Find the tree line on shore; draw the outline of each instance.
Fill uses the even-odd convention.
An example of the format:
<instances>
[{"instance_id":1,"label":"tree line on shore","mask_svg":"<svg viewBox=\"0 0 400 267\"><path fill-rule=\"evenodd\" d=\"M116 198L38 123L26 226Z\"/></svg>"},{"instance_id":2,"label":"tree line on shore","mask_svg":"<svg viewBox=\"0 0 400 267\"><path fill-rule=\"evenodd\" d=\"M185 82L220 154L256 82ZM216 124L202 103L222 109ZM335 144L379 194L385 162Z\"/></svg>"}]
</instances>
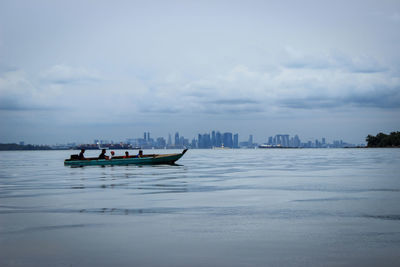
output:
<instances>
[{"instance_id":1,"label":"tree line on shore","mask_svg":"<svg viewBox=\"0 0 400 267\"><path fill-rule=\"evenodd\" d=\"M400 147L400 132L398 131L396 132L392 132L389 134L379 133L375 136L371 135L366 136L367 147Z\"/></svg>"}]
</instances>

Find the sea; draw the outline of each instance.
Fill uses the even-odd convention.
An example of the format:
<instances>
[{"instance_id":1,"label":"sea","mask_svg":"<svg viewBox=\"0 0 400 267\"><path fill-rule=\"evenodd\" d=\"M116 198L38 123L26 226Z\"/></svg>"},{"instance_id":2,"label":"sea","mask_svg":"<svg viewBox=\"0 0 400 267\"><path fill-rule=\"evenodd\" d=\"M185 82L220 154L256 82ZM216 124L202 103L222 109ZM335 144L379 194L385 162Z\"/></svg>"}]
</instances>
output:
<instances>
[{"instance_id":1,"label":"sea","mask_svg":"<svg viewBox=\"0 0 400 267\"><path fill-rule=\"evenodd\" d=\"M400 149L350 149L250 149L190 150L174 165L144 166L97 166L75 167L64 166L62 161L78 151L0 151L0 266L400 266ZM173 153L179 150L145 150L144 153ZM96 156L100 151L86 151L86 156ZM122 155L124 151L115 151Z\"/></svg>"}]
</instances>

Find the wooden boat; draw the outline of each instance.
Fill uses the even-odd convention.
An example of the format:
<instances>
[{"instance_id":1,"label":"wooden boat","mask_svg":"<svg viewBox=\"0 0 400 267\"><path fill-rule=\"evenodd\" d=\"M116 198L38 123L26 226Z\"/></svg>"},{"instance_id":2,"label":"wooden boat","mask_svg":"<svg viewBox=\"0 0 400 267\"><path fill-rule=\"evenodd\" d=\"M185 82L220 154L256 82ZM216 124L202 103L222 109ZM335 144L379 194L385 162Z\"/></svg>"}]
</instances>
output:
<instances>
[{"instance_id":1,"label":"wooden boat","mask_svg":"<svg viewBox=\"0 0 400 267\"><path fill-rule=\"evenodd\" d=\"M171 154L152 154L142 155L141 157L135 156L130 156L127 158L120 156L114 157L111 159L85 158L87 159L81 160L77 159L77 155L71 155L71 158L64 161L64 164L70 166L77 166L100 165L126 165L130 164L143 165L170 164L174 164L178 160L185 154L188 149L184 149L181 153Z\"/></svg>"}]
</instances>

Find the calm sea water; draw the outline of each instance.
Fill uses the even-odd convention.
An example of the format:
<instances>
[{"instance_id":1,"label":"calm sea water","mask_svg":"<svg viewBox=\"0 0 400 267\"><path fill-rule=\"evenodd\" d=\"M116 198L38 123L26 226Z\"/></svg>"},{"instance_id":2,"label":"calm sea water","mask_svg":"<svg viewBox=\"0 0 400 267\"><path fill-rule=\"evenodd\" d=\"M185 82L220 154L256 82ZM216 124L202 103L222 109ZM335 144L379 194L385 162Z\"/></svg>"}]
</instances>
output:
<instances>
[{"instance_id":1,"label":"calm sea water","mask_svg":"<svg viewBox=\"0 0 400 267\"><path fill-rule=\"evenodd\" d=\"M180 166L93 166L74 168L63 166L63 160L73 151L0 152L0 266L271 266L400 266L400 149L306 149L258 150L190 150L178 162ZM87 151L87 156L97 155L100 151ZM172 153L168 151L147 151L151 153Z\"/></svg>"}]
</instances>

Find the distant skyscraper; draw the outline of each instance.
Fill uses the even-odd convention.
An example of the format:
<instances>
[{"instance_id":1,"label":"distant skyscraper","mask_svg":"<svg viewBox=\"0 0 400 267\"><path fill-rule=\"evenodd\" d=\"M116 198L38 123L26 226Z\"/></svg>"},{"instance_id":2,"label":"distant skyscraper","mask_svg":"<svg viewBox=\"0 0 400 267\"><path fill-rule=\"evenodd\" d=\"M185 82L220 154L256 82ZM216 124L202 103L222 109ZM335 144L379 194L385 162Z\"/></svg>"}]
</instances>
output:
<instances>
[{"instance_id":1,"label":"distant skyscraper","mask_svg":"<svg viewBox=\"0 0 400 267\"><path fill-rule=\"evenodd\" d=\"M273 138L271 135L268 139L268 143L269 145L273 145Z\"/></svg>"},{"instance_id":2,"label":"distant skyscraper","mask_svg":"<svg viewBox=\"0 0 400 267\"><path fill-rule=\"evenodd\" d=\"M221 147L222 145L222 141L223 143L222 138L222 136L220 132L218 130L216 133L216 141L215 146L217 147Z\"/></svg>"},{"instance_id":3,"label":"distant skyscraper","mask_svg":"<svg viewBox=\"0 0 400 267\"><path fill-rule=\"evenodd\" d=\"M282 145L285 147L289 147L289 135L285 134L286 135L282 135Z\"/></svg>"},{"instance_id":4,"label":"distant skyscraper","mask_svg":"<svg viewBox=\"0 0 400 267\"><path fill-rule=\"evenodd\" d=\"M150 141L150 132L147 132L147 141Z\"/></svg>"},{"instance_id":5,"label":"distant skyscraper","mask_svg":"<svg viewBox=\"0 0 400 267\"><path fill-rule=\"evenodd\" d=\"M204 134L203 136L204 144L205 148L211 148L212 146L212 144L210 134Z\"/></svg>"},{"instance_id":6,"label":"distant skyscraper","mask_svg":"<svg viewBox=\"0 0 400 267\"><path fill-rule=\"evenodd\" d=\"M301 142L298 136L299 135L295 135L293 145L295 147L300 147L301 146Z\"/></svg>"},{"instance_id":7,"label":"distant skyscraper","mask_svg":"<svg viewBox=\"0 0 400 267\"><path fill-rule=\"evenodd\" d=\"M179 141L180 146L185 146L185 138L182 136L180 136Z\"/></svg>"},{"instance_id":8,"label":"distant skyscraper","mask_svg":"<svg viewBox=\"0 0 400 267\"><path fill-rule=\"evenodd\" d=\"M279 145L283 147L288 147L290 144L289 135L285 134L279 134L277 135L276 135L274 139L274 144L272 145Z\"/></svg>"},{"instance_id":9,"label":"distant skyscraper","mask_svg":"<svg viewBox=\"0 0 400 267\"><path fill-rule=\"evenodd\" d=\"M180 145L179 142L180 138L179 137L179 132L176 132L175 135L175 146L179 146Z\"/></svg>"},{"instance_id":10,"label":"distant skyscraper","mask_svg":"<svg viewBox=\"0 0 400 267\"><path fill-rule=\"evenodd\" d=\"M170 132L168 135L168 141L167 145L170 146L172 146L172 140Z\"/></svg>"},{"instance_id":11,"label":"distant skyscraper","mask_svg":"<svg viewBox=\"0 0 400 267\"><path fill-rule=\"evenodd\" d=\"M233 146L232 133L228 132L227 132L223 134L223 141L224 147L228 147L233 148Z\"/></svg>"},{"instance_id":12,"label":"distant skyscraper","mask_svg":"<svg viewBox=\"0 0 400 267\"><path fill-rule=\"evenodd\" d=\"M144 132L144 140L146 141L147 140L146 136L146 132Z\"/></svg>"},{"instance_id":13,"label":"distant skyscraper","mask_svg":"<svg viewBox=\"0 0 400 267\"><path fill-rule=\"evenodd\" d=\"M191 143L191 147L194 148L198 148L197 143L195 138L193 138Z\"/></svg>"},{"instance_id":14,"label":"distant skyscraper","mask_svg":"<svg viewBox=\"0 0 400 267\"><path fill-rule=\"evenodd\" d=\"M326 144L326 140L323 136L322 141L322 145L325 145Z\"/></svg>"},{"instance_id":15,"label":"distant skyscraper","mask_svg":"<svg viewBox=\"0 0 400 267\"><path fill-rule=\"evenodd\" d=\"M276 135L274 139L274 144L277 145L282 145L282 140L281 135Z\"/></svg>"},{"instance_id":16,"label":"distant skyscraper","mask_svg":"<svg viewBox=\"0 0 400 267\"><path fill-rule=\"evenodd\" d=\"M238 134L235 134L233 140L233 147L235 148L239 148L239 143Z\"/></svg>"},{"instance_id":17,"label":"distant skyscraper","mask_svg":"<svg viewBox=\"0 0 400 267\"><path fill-rule=\"evenodd\" d=\"M164 148L166 145L165 139L162 137L158 137L156 142L156 146L160 148Z\"/></svg>"},{"instance_id":18,"label":"distant skyscraper","mask_svg":"<svg viewBox=\"0 0 400 267\"><path fill-rule=\"evenodd\" d=\"M210 134L198 134L198 148L211 148L212 146L212 144Z\"/></svg>"},{"instance_id":19,"label":"distant skyscraper","mask_svg":"<svg viewBox=\"0 0 400 267\"><path fill-rule=\"evenodd\" d=\"M248 145L251 146L253 145L253 135L249 135Z\"/></svg>"},{"instance_id":20,"label":"distant skyscraper","mask_svg":"<svg viewBox=\"0 0 400 267\"><path fill-rule=\"evenodd\" d=\"M216 145L216 136L215 131L212 131L211 142L213 147L217 146Z\"/></svg>"},{"instance_id":21,"label":"distant skyscraper","mask_svg":"<svg viewBox=\"0 0 400 267\"><path fill-rule=\"evenodd\" d=\"M202 135L200 134L198 134L198 148L204 148L204 144Z\"/></svg>"}]
</instances>

